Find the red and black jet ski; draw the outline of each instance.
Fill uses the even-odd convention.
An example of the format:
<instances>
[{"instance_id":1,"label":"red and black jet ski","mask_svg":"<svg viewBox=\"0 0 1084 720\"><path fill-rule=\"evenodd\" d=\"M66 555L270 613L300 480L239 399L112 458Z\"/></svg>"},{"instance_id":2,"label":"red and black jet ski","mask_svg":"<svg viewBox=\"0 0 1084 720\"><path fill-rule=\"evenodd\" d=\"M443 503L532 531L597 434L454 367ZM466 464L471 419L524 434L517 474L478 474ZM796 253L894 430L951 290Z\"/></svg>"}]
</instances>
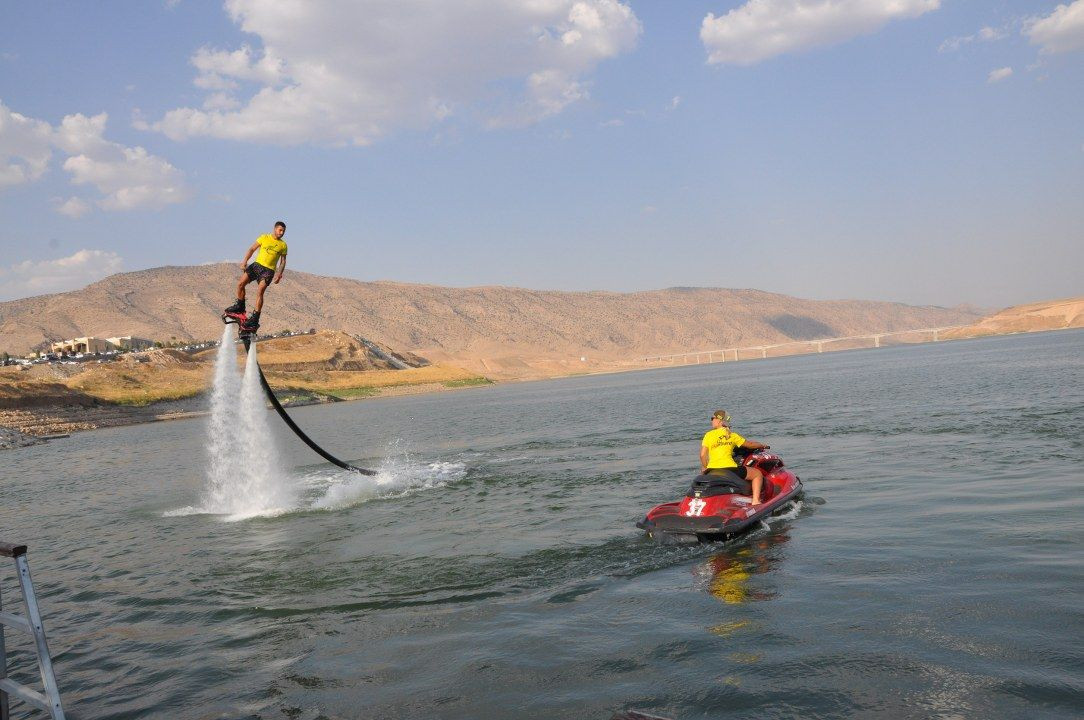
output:
<instances>
[{"instance_id":1,"label":"red and black jet ski","mask_svg":"<svg viewBox=\"0 0 1084 720\"><path fill-rule=\"evenodd\" d=\"M752 528L765 518L783 511L803 493L803 486L800 478L788 470L779 456L763 450L749 452L739 448L734 454L742 466L759 468L765 474L761 492L761 504L753 507L750 496L741 494L743 488L736 477L705 475L697 476L683 499L658 505L636 524L651 537L687 542L727 540Z\"/></svg>"}]
</instances>

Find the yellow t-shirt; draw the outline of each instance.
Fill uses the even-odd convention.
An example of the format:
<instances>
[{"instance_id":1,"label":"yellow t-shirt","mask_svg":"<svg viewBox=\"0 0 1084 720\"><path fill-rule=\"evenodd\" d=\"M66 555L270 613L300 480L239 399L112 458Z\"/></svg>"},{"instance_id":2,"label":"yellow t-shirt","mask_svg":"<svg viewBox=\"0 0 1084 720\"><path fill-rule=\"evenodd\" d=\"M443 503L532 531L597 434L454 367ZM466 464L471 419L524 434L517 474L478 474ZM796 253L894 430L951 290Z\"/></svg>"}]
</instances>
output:
<instances>
[{"instance_id":1,"label":"yellow t-shirt","mask_svg":"<svg viewBox=\"0 0 1084 720\"><path fill-rule=\"evenodd\" d=\"M285 241L276 238L270 234L265 234L258 237L257 241L261 246L256 259L257 263L267 268L274 270L276 268L279 257L287 255L287 245Z\"/></svg>"},{"instance_id":2,"label":"yellow t-shirt","mask_svg":"<svg viewBox=\"0 0 1084 720\"><path fill-rule=\"evenodd\" d=\"M724 427L709 431L704 435L702 446L708 448L709 454L707 469L720 468L732 468L738 466L733 456L734 449L744 444L746 440L738 434Z\"/></svg>"}]
</instances>

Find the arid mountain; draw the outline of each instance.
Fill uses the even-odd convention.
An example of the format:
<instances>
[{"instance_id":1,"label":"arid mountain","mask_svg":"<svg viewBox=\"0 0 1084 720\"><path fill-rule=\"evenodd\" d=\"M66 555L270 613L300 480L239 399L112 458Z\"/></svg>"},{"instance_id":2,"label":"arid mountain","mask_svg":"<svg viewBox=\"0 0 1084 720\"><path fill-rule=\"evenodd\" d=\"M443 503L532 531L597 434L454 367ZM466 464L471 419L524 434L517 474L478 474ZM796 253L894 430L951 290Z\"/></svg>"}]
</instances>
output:
<instances>
[{"instance_id":1,"label":"arid mountain","mask_svg":"<svg viewBox=\"0 0 1084 720\"><path fill-rule=\"evenodd\" d=\"M990 316L972 325L945 333L945 338L962 338L988 335L1084 327L1084 297L1077 297L1010 307Z\"/></svg>"},{"instance_id":2,"label":"arid mountain","mask_svg":"<svg viewBox=\"0 0 1084 720\"><path fill-rule=\"evenodd\" d=\"M410 353L402 353L370 342L366 343L341 331L323 331L313 334L278 338L260 342L260 364L269 372L282 373L312 371L380 371L421 367L429 364L426 359ZM205 350L198 357L210 357L218 350Z\"/></svg>"},{"instance_id":3,"label":"arid mountain","mask_svg":"<svg viewBox=\"0 0 1084 720\"><path fill-rule=\"evenodd\" d=\"M543 375L578 367L582 356L598 362L624 361L647 355L973 323L980 315L973 311L866 301L812 301L759 291L710 288L677 288L635 293L542 291L503 287L454 288L325 277L289 270L282 283L268 289L262 330L329 328L364 337L400 351L415 352L434 362L458 364L490 375L525 376L545 364L554 365ZM0 351L25 352L44 341L82 336L135 335L159 340L216 338L221 334L220 312L232 299L238 268L225 264L159 268L111 276L77 291L0 303Z\"/></svg>"}]
</instances>

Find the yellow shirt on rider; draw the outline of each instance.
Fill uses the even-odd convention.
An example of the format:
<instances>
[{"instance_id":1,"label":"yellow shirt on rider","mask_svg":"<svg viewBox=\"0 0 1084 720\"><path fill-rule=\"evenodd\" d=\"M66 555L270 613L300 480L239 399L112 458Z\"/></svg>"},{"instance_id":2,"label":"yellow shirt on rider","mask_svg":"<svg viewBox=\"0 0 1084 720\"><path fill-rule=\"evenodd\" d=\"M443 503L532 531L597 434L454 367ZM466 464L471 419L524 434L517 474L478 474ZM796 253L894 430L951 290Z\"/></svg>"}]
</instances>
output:
<instances>
[{"instance_id":1,"label":"yellow shirt on rider","mask_svg":"<svg viewBox=\"0 0 1084 720\"><path fill-rule=\"evenodd\" d=\"M702 446L708 449L709 455L707 469L738 467L733 455L734 449L742 445L747 441L743 437L727 428L723 427L706 432L703 438Z\"/></svg>"},{"instance_id":2,"label":"yellow shirt on rider","mask_svg":"<svg viewBox=\"0 0 1084 720\"><path fill-rule=\"evenodd\" d=\"M287 255L287 245L285 241L276 238L270 234L263 234L256 239L260 245L260 249L255 262L267 268L275 270L279 257Z\"/></svg>"}]
</instances>

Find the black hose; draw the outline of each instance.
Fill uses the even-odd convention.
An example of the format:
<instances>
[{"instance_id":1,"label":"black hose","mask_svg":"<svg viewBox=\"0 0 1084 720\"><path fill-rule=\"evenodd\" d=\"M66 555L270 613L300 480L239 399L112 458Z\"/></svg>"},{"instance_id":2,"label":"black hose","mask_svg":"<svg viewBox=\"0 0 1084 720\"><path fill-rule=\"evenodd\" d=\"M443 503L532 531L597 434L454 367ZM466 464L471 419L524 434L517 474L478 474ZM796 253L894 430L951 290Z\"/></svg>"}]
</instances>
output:
<instances>
[{"instance_id":1,"label":"black hose","mask_svg":"<svg viewBox=\"0 0 1084 720\"><path fill-rule=\"evenodd\" d=\"M269 400L279 415L296 435L318 454L331 463L344 469L354 471L366 475L372 476L378 474L374 471L354 466L337 459L319 446L304 433L289 416L277 399L266 379L258 362L257 367L261 384ZM242 341L248 353L251 337L243 337Z\"/></svg>"}]
</instances>

